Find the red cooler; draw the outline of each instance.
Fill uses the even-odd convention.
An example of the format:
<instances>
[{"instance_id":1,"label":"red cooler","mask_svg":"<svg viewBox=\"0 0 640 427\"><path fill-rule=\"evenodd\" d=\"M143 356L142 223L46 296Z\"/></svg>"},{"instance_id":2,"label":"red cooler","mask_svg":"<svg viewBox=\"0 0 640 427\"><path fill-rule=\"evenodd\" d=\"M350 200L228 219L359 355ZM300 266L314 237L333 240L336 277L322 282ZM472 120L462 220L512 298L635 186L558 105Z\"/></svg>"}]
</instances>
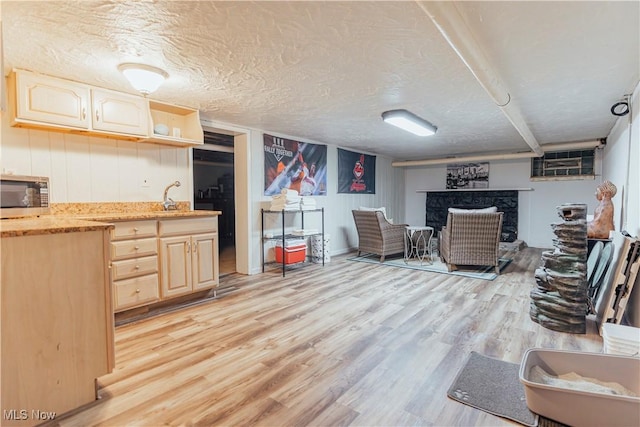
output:
<instances>
[{"instance_id":1,"label":"red cooler","mask_svg":"<svg viewBox=\"0 0 640 427\"><path fill-rule=\"evenodd\" d=\"M299 239L293 239L291 240L286 240L284 249L283 251L282 242L278 242L275 247L275 256L276 262L281 263L283 262L283 255L285 264L292 264L302 262L304 262L306 258L306 253L307 245L305 240Z\"/></svg>"}]
</instances>

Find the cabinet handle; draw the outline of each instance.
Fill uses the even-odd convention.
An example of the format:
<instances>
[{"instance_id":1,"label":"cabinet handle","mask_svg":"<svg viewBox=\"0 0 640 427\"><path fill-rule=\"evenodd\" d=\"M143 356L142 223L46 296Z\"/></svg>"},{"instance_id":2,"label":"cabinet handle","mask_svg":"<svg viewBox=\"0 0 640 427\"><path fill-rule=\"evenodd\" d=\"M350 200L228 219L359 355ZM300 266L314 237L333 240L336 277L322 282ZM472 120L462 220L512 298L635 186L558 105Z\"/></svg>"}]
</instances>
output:
<instances>
[{"instance_id":1,"label":"cabinet handle","mask_svg":"<svg viewBox=\"0 0 640 427\"><path fill-rule=\"evenodd\" d=\"M96 121L100 121L99 110L96 110L96 114L95 118L96 116Z\"/></svg>"},{"instance_id":2,"label":"cabinet handle","mask_svg":"<svg viewBox=\"0 0 640 427\"><path fill-rule=\"evenodd\" d=\"M134 233L139 231L140 230L136 227L133 228Z\"/></svg>"},{"instance_id":3,"label":"cabinet handle","mask_svg":"<svg viewBox=\"0 0 640 427\"><path fill-rule=\"evenodd\" d=\"M86 118L86 107L83 107L82 110L81 114L82 120L85 120Z\"/></svg>"},{"instance_id":4,"label":"cabinet handle","mask_svg":"<svg viewBox=\"0 0 640 427\"><path fill-rule=\"evenodd\" d=\"M191 246L189 242L187 242L186 245L186 252L189 253L190 251L190 246Z\"/></svg>"},{"instance_id":5,"label":"cabinet handle","mask_svg":"<svg viewBox=\"0 0 640 427\"><path fill-rule=\"evenodd\" d=\"M137 264L134 268L135 270L139 270L140 268L139 264L138 266Z\"/></svg>"},{"instance_id":6,"label":"cabinet handle","mask_svg":"<svg viewBox=\"0 0 640 427\"><path fill-rule=\"evenodd\" d=\"M196 253L197 251L198 243L196 242L194 243L193 244L193 253Z\"/></svg>"},{"instance_id":7,"label":"cabinet handle","mask_svg":"<svg viewBox=\"0 0 640 427\"><path fill-rule=\"evenodd\" d=\"M136 293L140 293L140 289L136 289Z\"/></svg>"},{"instance_id":8,"label":"cabinet handle","mask_svg":"<svg viewBox=\"0 0 640 427\"><path fill-rule=\"evenodd\" d=\"M134 250L137 250L135 251L139 250L139 246L134 246Z\"/></svg>"}]
</instances>

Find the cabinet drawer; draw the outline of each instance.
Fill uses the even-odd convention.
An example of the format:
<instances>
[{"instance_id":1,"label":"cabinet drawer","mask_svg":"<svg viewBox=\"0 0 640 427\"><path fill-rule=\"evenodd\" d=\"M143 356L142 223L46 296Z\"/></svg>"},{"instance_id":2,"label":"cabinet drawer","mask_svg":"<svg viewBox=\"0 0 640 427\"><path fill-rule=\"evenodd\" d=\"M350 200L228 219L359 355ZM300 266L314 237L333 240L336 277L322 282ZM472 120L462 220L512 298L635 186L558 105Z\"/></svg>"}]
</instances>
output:
<instances>
[{"instance_id":1,"label":"cabinet drawer","mask_svg":"<svg viewBox=\"0 0 640 427\"><path fill-rule=\"evenodd\" d=\"M140 239L111 242L111 259L114 260L151 255L157 254L157 238L149 238L145 239Z\"/></svg>"},{"instance_id":2,"label":"cabinet drawer","mask_svg":"<svg viewBox=\"0 0 640 427\"><path fill-rule=\"evenodd\" d=\"M159 233L161 236L174 235L182 235L195 234L207 232L213 232L217 231L218 225L218 220L217 216L212 216L210 217L181 219L163 220L159 220Z\"/></svg>"},{"instance_id":3,"label":"cabinet drawer","mask_svg":"<svg viewBox=\"0 0 640 427\"><path fill-rule=\"evenodd\" d=\"M136 239L134 238L157 236L156 220L146 220L142 221L138 220L139 221L126 221L114 223L115 228L111 230L111 240Z\"/></svg>"},{"instance_id":4,"label":"cabinet drawer","mask_svg":"<svg viewBox=\"0 0 640 427\"><path fill-rule=\"evenodd\" d=\"M114 261L112 264L112 276L114 281L130 277L145 275L158 272L158 260L157 256L148 256L150 257L136 258L119 261Z\"/></svg>"},{"instance_id":5,"label":"cabinet drawer","mask_svg":"<svg viewBox=\"0 0 640 427\"><path fill-rule=\"evenodd\" d=\"M115 311L134 306L141 305L153 302L159 300L158 274L150 274L152 275L143 276L125 280L114 282L115 304Z\"/></svg>"}]
</instances>

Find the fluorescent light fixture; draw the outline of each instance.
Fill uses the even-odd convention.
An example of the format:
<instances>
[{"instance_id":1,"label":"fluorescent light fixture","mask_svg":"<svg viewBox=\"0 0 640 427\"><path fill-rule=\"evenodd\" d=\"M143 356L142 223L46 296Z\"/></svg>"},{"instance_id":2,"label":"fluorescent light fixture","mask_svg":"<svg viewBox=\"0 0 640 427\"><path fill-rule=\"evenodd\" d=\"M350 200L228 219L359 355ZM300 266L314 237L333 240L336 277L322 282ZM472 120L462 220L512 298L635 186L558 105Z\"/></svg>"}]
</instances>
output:
<instances>
[{"instance_id":1,"label":"fluorescent light fixture","mask_svg":"<svg viewBox=\"0 0 640 427\"><path fill-rule=\"evenodd\" d=\"M403 109L391 110L382 113L382 119L387 123L391 124L409 132L413 133L419 136L429 136L435 134L437 130L437 127L423 119L408 111Z\"/></svg>"},{"instance_id":2,"label":"fluorescent light fixture","mask_svg":"<svg viewBox=\"0 0 640 427\"><path fill-rule=\"evenodd\" d=\"M118 68L124 75L133 87L144 95L147 95L155 91L164 81L169 76L166 72L158 68L144 64L126 63L118 65Z\"/></svg>"}]
</instances>

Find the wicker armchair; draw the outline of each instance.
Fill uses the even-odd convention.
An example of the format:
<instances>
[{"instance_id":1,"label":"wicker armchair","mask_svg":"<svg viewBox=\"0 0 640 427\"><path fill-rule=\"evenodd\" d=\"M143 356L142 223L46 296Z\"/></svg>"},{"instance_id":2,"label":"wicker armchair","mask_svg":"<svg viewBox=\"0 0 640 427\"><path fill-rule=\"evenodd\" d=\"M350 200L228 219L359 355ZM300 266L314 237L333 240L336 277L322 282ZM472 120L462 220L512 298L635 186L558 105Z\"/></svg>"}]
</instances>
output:
<instances>
[{"instance_id":1,"label":"wicker armchair","mask_svg":"<svg viewBox=\"0 0 640 427\"><path fill-rule=\"evenodd\" d=\"M440 235L439 249L442 260L446 264L449 271L457 269L456 265L483 265L494 266L497 274L499 274L499 247L503 217L503 212L487 213L455 213L449 212L446 226L442 228Z\"/></svg>"},{"instance_id":2,"label":"wicker armchair","mask_svg":"<svg viewBox=\"0 0 640 427\"><path fill-rule=\"evenodd\" d=\"M385 217L382 212L376 211L352 210L353 215L358 235L358 257L362 253L371 253L380 255L380 262L384 261L385 256L400 253L404 253L404 240L406 224L391 224Z\"/></svg>"}]
</instances>

